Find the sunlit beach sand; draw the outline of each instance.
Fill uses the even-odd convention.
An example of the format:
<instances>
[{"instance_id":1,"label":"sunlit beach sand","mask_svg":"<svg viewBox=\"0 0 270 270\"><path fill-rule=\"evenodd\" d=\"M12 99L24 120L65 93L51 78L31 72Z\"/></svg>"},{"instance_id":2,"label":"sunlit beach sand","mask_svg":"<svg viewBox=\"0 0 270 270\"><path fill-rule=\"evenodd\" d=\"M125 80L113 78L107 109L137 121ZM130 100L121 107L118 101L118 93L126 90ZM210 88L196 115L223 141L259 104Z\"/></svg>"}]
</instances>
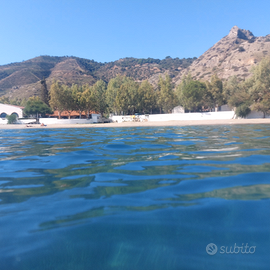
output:
<instances>
[{"instance_id":1,"label":"sunlit beach sand","mask_svg":"<svg viewBox=\"0 0 270 270\"><path fill-rule=\"evenodd\" d=\"M19 124L13 125L0 125L0 129L27 129L40 128L44 129L49 128L82 128L105 127L134 127L169 126L184 126L207 125L224 125L247 124L270 124L270 118L266 118L264 119L236 119L214 120L194 120L190 121L186 120L178 121L167 121L145 122L132 122L112 123L108 123L86 124L53 124L45 126L41 126L40 124L33 124L29 126Z\"/></svg>"}]
</instances>

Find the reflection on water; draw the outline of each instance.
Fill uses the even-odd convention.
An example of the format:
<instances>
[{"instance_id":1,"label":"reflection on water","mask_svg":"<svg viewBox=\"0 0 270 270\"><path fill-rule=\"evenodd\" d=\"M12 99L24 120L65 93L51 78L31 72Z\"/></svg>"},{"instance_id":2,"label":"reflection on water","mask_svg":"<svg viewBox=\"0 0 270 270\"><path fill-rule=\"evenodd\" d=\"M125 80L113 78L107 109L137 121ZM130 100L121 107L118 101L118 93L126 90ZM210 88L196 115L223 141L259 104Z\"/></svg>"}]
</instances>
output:
<instances>
[{"instance_id":1,"label":"reflection on water","mask_svg":"<svg viewBox=\"0 0 270 270\"><path fill-rule=\"evenodd\" d=\"M269 200L270 196L270 153L269 140L270 126L256 125L243 125L241 126L207 126L136 128L104 128L21 130L1 130L0 163L0 229L0 253L1 269L205 269L268 269L269 261L268 257L270 230ZM214 243L219 247L245 243L256 246L256 252L252 254L217 254L213 256L208 255L205 248L208 243Z\"/></svg>"}]
</instances>

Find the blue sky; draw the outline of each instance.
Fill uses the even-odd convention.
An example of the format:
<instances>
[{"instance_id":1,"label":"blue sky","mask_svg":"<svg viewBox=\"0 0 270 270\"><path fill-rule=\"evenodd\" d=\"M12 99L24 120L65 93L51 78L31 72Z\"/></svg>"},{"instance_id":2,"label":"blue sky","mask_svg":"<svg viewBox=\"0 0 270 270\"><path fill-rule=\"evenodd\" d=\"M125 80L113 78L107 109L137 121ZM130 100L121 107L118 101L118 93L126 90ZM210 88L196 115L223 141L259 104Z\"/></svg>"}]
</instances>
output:
<instances>
[{"instance_id":1,"label":"blue sky","mask_svg":"<svg viewBox=\"0 0 270 270\"><path fill-rule=\"evenodd\" d=\"M26 60L42 55L60 56L71 55L94 60L100 62L108 62L127 57L163 59L167 56L183 58L198 57L228 33L234 25L252 31L255 36L264 36L270 33L270 19L269 15L270 5L270 0L221 1L217 0L86 0L48 0L44 1L30 0L0 0L0 65Z\"/></svg>"}]
</instances>

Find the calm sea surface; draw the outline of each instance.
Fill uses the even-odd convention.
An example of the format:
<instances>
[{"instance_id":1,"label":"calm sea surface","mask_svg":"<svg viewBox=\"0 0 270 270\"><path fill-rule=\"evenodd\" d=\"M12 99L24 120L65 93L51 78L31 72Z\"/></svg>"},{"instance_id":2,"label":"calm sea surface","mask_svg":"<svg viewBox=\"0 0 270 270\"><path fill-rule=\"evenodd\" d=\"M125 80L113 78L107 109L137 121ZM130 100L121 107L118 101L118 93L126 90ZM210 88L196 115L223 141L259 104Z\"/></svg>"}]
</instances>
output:
<instances>
[{"instance_id":1,"label":"calm sea surface","mask_svg":"<svg viewBox=\"0 0 270 270\"><path fill-rule=\"evenodd\" d=\"M105 270L109 269L144 270L226 269L257 270L270 268L270 125L240 125L234 126L143 127L139 128L103 128L0 130L0 270L22 269L41 270Z\"/></svg>"}]
</instances>

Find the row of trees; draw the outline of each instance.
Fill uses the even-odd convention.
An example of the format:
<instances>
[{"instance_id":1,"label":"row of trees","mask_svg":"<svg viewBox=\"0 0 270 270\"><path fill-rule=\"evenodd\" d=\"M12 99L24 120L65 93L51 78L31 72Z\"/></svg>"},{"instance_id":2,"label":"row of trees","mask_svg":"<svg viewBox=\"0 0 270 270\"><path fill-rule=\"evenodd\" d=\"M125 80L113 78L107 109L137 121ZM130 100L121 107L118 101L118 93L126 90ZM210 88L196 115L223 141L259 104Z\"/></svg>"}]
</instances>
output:
<instances>
[{"instance_id":1,"label":"row of trees","mask_svg":"<svg viewBox=\"0 0 270 270\"><path fill-rule=\"evenodd\" d=\"M72 111L78 111L80 115L84 111L88 117L91 111L99 112L103 115L104 113L127 114L162 112L170 112L177 103L176 96L173 90L171 79L169 76L159 78L158 89L156 92L153 87L148 81L144 81L141 83L135 82L132 78L124 76L117 76L109 81L108 85L102 80L97 81L93 86L89 86L88 84L80 86L81 85L74 84L70 87L59 82L53 82L50 89L50 99L48 103L53 110L57 110L60 116L62 111L67 111L70 116ZM46 97L42 100L46 103Z\"/></svg>"},{"instance_id":2,"label":"row of trees","mask_svg":"<svg viewBox=\"0 0 270 270\"><path fill-rule=\"evenodd\" d=\"M185 77L180 85L175 89L170 76L166 75L163 79L160 75L156 91L154 87L146 80L141 83L136 82L132 78L124 76L118 76L110 80L108 84L101 80L96 82L93 86L85 85L80 86L75 83L70 87L59 82L55 82L51 85L50 94L50 99L49 104L54 110L58 110L60 115L62 111L66 111L70 114L73 111L77 111L81 114L84 110L88 116L91 111L96 111L102 114L107 113L121 114L150 113L170 113L175 106L182 105L187 111L193 111L210 110L216 106L224 105L223 85L221 80L215 75L213 75L210 82L201 82L192 79L190 75ZM44 103L46 100L46 95L43 94L44 98Z\"/></svg>"},{"instance_id":3,"label":"row of trees","mask_svg":"<svg viewBox=\"0 0 270 270\"><path fill-rule=\"evenodd\" d=\"M87 84L81 86L76 84L74 84L70 87L59 82L53 82L50 89L50 97L49 104L53 110L57 110L60 116L63 111L67 111L70 117L71 111L78 111L81 117L83 110L89 118L90 111L95 111L100 112L102 115L106 110L107 105L105 99L106 88L106 84L103 80L98 80L92 87Z\"/></svg>"},{"instance_id":4,"label":"row of trees","mask_svg":"<svg viewBox=\"0 0 270 270\"><path fill-rule=\"evenodd\" d=\"M118 76L109 81L106 93L106 100L108 108L108 111L117 114L151 113L160 111L167 113L177 104L175 98L175 94L173 90L171 79L168 75L164 78L160 77L158 84L158 89L155 91L153 86L146 80L140 84L136 82L132 79L128 77L122 76Z\"/></svg>"}]
</instances>

